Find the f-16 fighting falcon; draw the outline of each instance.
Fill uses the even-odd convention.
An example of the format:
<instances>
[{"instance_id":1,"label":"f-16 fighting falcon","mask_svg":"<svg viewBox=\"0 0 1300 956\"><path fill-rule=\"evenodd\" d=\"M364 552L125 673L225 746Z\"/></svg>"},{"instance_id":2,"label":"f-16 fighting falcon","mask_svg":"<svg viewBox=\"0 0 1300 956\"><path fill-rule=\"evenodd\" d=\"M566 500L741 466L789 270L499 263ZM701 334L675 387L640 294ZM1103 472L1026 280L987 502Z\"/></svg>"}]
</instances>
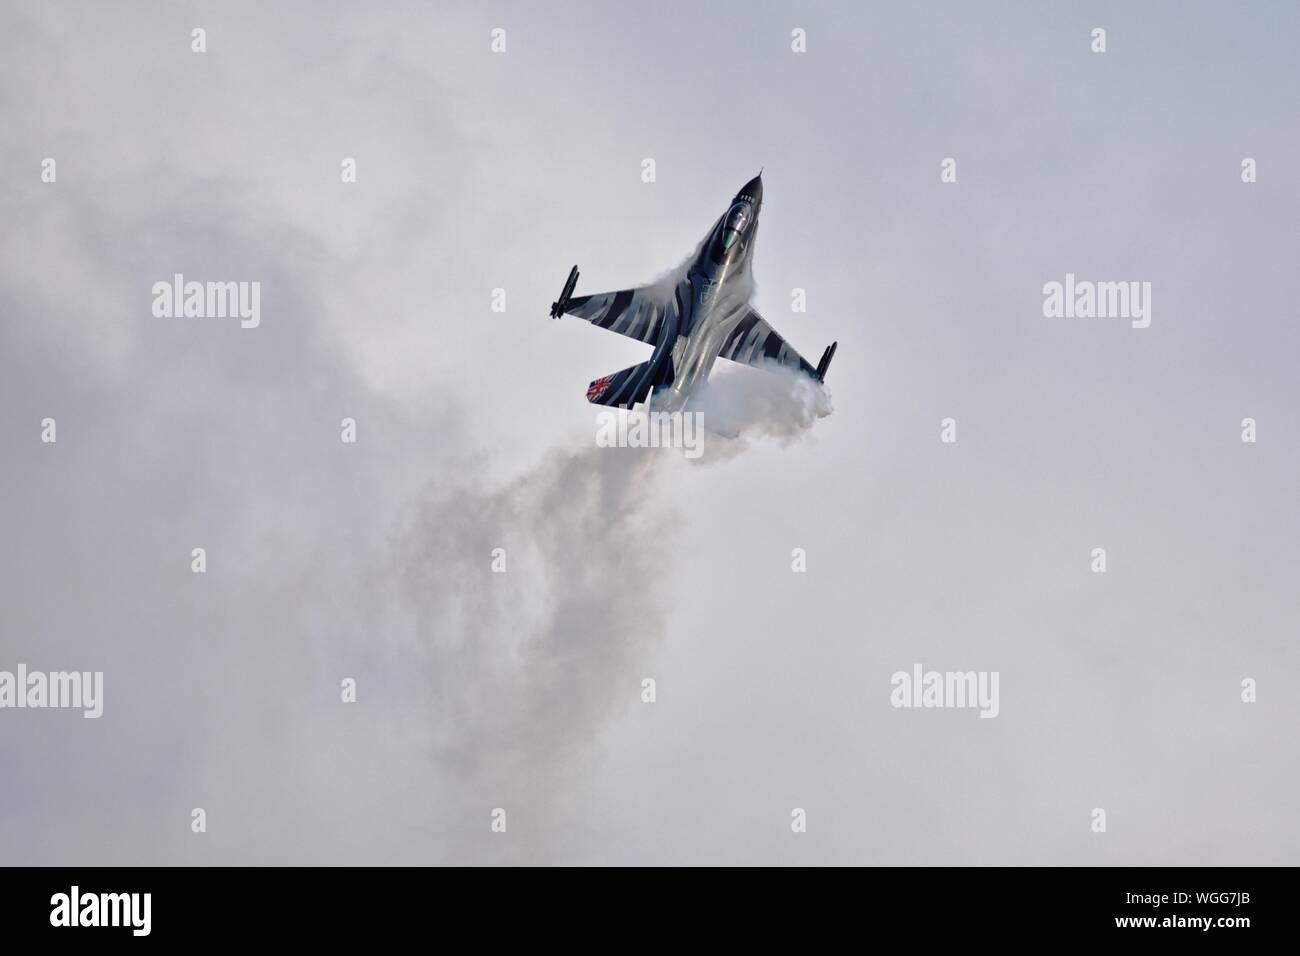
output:
<instances>
[{"instance_id":1,"label":"f-16 fighting falcon","mask_svg":"<svg viewBox=\"0 0 1300 956\"><path fill-rule=\"evenodd\" d=\"M552 319L568 314L651 345L655 350L648 361L597 379L588 385L587 399L594 404L627 408L649 399L651 408L669 411L681 410L706 380L718 356L757 367L771 362L800 371L822 383L838 343L828 345L815 368L787 343L748 302L752 290L751 263L756 241L763 192L760 173L741 188L724 214L714 224L682 275L674 281L594 295L572 296L580 272L575 264L550 312Z\"/></svg>"}]
</instances>

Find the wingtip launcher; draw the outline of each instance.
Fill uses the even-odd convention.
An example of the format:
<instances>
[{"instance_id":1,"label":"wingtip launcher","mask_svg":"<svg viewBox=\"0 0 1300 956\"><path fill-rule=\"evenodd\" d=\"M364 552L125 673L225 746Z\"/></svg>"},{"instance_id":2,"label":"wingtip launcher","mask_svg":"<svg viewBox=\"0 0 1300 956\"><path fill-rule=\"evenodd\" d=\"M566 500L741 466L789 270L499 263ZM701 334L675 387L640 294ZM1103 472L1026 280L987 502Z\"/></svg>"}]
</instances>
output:
<instances>
[{"instance_id":1,"label":"wingtip launcher","mask_svg":"<svg viewBox=\"0 0 1300 956\"><path fill-rule=\"evenodd\" d=\"M826 348L816 368L816 377L819 382L823 382L832 360L837 349L838 342L836 341Z\"/></svg>"},{"instance_id":2,"label":"wingtip launcher","mask_svg":"<svg viewBox=\"0 0 1300 956\"><path fill-rule=\"evenodd\" d=\"M568 307L579 276L578 266L574 264L561 292L558 300L552 303L550 314L551 318L558 319L564 314Z\"/></svg>"}]
</instances>

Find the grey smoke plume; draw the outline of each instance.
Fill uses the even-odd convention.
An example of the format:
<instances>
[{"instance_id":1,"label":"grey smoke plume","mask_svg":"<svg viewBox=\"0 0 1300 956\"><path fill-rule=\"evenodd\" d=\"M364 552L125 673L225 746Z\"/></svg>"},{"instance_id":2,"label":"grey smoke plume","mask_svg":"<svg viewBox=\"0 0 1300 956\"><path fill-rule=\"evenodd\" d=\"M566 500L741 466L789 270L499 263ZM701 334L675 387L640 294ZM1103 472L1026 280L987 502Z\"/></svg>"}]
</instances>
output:
<instances>
[{"instance_id":1,"label":"grey smoke plume","mask_svg":"<svg viewBox=\"0 0 1300 956\"><path fill-rule=\"evenodd\" d=\"M672 527L654 496L654 480L671 449L590 448L575 452L551 451L537 466L500 488L432 485L418 503L399 543L400 584L420 646L421 677L435 699L432 757L453 798L474 806L483 826L450 850L477 859L499 852L559 851L553 844L578 807L606 719L639 703L641 686L665 627L667 603L662 572L672 538L663 531ZM504 807L513 840L488 843L487 808ZM494 558L506 569L495 573L491 566Z\"/></svg>"},{"instance_id":2,"label":"grey smoke plume","mask_svg":"<svg viewBox=\"0 0 1300 956\"><path fill-rule=\"evenodd\" d=\"M412 508L393 556L401 603L410 613L419 681L432 697L430 752L444 801L463 808L455 816L482 821L482 827L445 833L440 851L455 860L562 859L566 849L575 850L584 793L602 755L601 740L609 721L635 707L667 624L670 553L674 523L655 493L658 481L682 456L672 448L586 448L579 451L552 450L534 467L507 483L485 489L469 479L454 486L431 484ZM759 437L794 443L831 410L829 393L806 376L774 364L765 368L721 370L698 400L706 426L735 436L708 435L704 460L731 460ZM512 840L494 840L487 829L487 810L505 808Z\"/></svg>"}]
</instances>

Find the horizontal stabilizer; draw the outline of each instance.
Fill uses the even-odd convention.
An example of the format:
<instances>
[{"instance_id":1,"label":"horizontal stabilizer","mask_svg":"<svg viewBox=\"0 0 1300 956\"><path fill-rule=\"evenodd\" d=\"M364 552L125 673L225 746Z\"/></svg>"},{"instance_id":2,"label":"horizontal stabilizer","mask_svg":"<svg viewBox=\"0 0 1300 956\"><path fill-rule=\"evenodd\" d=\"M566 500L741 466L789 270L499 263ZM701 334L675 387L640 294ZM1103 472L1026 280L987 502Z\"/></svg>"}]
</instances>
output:
<instances>
[{"instance_id":1,"label":"horizontal stabilizer","mask_svg":"<svg viewBox=\"0 0 1300 956\"><path fill-rule=\"evenodd\" d=\"M590 383L587 392L587 398L589 402L606 406L628 408L644 401L653 386L653 363L646 362L597 379Z\"/></svg>"}]
</instances>

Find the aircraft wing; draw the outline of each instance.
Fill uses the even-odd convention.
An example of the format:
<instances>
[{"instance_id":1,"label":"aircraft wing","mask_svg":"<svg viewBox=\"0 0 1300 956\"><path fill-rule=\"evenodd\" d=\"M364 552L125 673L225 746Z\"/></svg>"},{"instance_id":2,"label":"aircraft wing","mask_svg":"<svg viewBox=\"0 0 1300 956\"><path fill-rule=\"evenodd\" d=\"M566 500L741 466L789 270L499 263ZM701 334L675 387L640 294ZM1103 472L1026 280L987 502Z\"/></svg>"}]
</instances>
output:
<instances>
[{"instance_id":1,"label":"aircraft wing","mask_svg":"<svg viewBox=\"0 0 1300 956\"><path fill-rule=\"evenodd\" d=\"M814 368L769 325L756 310L748 307L746 313L732 332L724 342L719 352L720 357L759 368L769 361L803 372L818 381L822 380L834 350L834 345L827 349L818 367Z\"/></svg>"},{"instance_id":2,"label":"aircraft wing","mask_svg":"<svg viewBox=\"0 0 1300 956\"><path fill-rule=\"evenodd\" d=\"M561 313L584 319L595 325L652 345L657 345L665 317L677 309L676 297L665 301L663 289L645 286L636 288L598 294L564 298L553 306L553 314L557 307Z\"/></svg>"}]
</instances>

